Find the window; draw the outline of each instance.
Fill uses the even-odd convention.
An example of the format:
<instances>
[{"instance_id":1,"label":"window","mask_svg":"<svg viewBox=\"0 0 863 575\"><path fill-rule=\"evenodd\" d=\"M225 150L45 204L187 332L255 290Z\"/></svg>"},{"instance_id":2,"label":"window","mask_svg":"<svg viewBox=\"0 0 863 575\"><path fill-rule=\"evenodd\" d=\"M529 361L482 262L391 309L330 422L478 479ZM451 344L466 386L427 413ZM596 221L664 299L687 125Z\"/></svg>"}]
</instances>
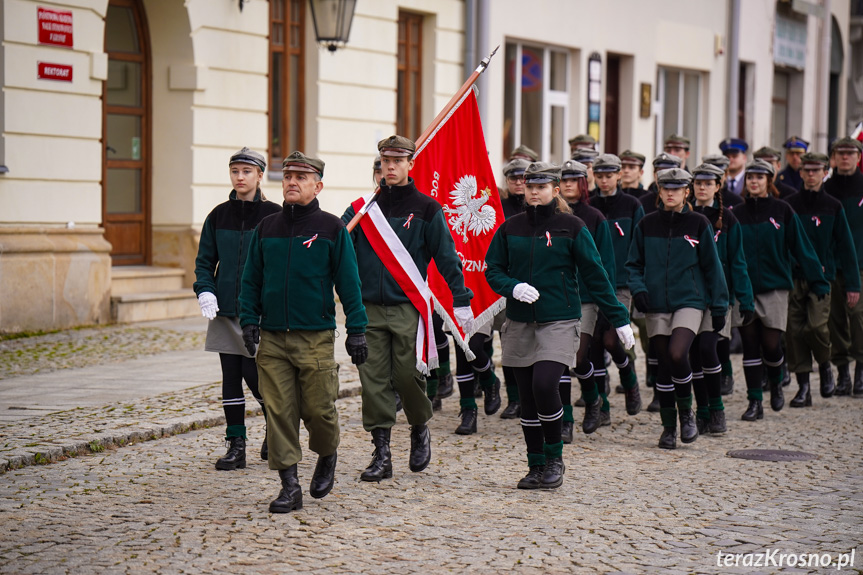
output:
<instances>
[{"instance_id":1,"label":"window","mask_svg":"<svg viewBox=\"0 0 863 575\"><path fill-rule=\"evenodd\" d=\"M271 178L281 179L280 167L283 158L295 150L303 149L304 139L304 42L305 0L270 0L269 118L270 156L269 162Z\"/></svg>"},{"instance_id":2,"label":"window","mask_svg":"<svg viewBox=\"0 0 863 575\"><path fill-rule=\"evenodd\" d=\"M700 150L701 132L701 111L700 107L702 79L700 73L688 71L660 68L658 73L657 92L656 152L662 151L664 139L671 134L678 134L691 139L690 157L695 159L693 165L697 165L702 155Z\"/></svg>"},{"instance_id":3,"label":"window","mask_svg":"<svg viewBox=\"0 0 863 575\"><path fill-rule=\"evenodd\" d=\"M413 140L417 139L422 132L423 127L421 123L422 85L422 33L423 17L419 15L400 11L398 23L398 68L396 109L397 125L397 133Z\"/></svg>"},{"instance_id":4,"label":"window","mask_svg":"<svg viewBox=\"0 0 863 575\"><path fill-rule=\"evenodd\" d=\"M788 123L789 95L789 74L777 70L774 74L772 105L772 119L771 146L778 149L782 149L783 144L789 136Z\"/></svg>"},{"instance_id":5,"label":"window","mask_svg":"<svg viewBox=\"0 0 863 575\"><path fill-rule=\"evenodd\" d=\"M566 129L569 121L569 55L563 51L514 43L506 43L506 79L504 98L504 141L503 152L505 161L513 149L522 144L534 149L543 160L560 163L568 158L568 150Z\"/></svg>"}]
</instances>

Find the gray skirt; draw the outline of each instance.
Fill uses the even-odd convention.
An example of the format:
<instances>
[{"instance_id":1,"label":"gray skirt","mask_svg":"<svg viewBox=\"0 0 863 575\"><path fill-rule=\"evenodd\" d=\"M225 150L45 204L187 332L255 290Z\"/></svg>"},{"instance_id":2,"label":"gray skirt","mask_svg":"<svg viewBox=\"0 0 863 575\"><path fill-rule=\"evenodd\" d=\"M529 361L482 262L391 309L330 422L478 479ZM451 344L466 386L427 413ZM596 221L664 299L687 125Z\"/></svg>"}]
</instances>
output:
<instances>
[{"instance_id":1,"label":"gray skirt","mask_svg":"<svg viewBox=\"0 0 863 575\"><path fill-rule=\"evenodd\" d=\"M540 361L554 361L574 368L577 350L579 346L580 320L569 320L544 323L524 323L508 319L501 328L502 365L509 367L528 367Z\"/></svg>"},{"instance_id":2,"label":"gray skirt","mask_svg":"<svg viewBox=\"0 0 863 575\"><path fill-rule=\"evenodd\" d=\"M594 303L582 303L581 308L582 314L580 328L580 333L593 335L594 333L598 317L598 306Z\"/></svg>"},{"instance_id":3,"label":"gray skirt","mask_svg":"<svg viewBox=\"0 0 863 575\"><path fill-rule=\"evenodd\" d=\"M697 333L709 332L713 331L712 318L710 310L705 310L703 313L702 323ZM733 309L726 314L726 321L724 327L720 330L719 335L725 338L730 338L732 325Z\"/></svg>"},{"instance_id":4,"label":"gray skirt","mask_svg":"<svg viewBox=\"0 0 863 575\"><path fill-rule=\"evenodd\" d=\"M231 318L222 316L218 316L209 322L205 344L206 351L251 357L246 350L243 340L242 328L240 327L239 318L235 317Z\"/></svg>"},{"instance_id":5,"label":"gray skirt","mask_svg":"<svg viewBox=\"0 0 863 575\"><path fill-rule=\"evenodd\" d=\"M649 338L659 335L670 336L675 328L684 327L697 334L702 324L704 311L693 308L682 308L670 313L646 313L646 324Z\"/></svg>"},{"instance_id":6,"label":"gray skirt","mask_svg":"<svg viewBox=\"0 0 863 575\"><path fill-rule=\"evenodd\" d=\"M780 330L784 332L787 328L788 306L789 290L774 290L755 295L755 317L761 320L763 326Z\"/></svg>"}]
</instances>

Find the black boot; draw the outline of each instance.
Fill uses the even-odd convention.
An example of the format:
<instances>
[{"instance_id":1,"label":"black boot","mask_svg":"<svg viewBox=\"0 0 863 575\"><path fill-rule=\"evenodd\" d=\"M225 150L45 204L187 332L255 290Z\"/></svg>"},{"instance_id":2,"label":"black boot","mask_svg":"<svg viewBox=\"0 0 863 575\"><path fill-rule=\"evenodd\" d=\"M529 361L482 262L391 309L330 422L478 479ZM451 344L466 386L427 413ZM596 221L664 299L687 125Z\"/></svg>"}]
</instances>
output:
<instances>
[{"instance_id":1,"label":"black boot","mask_svg":"<svg viewBox=\"0 0 863 575\"><path fill-rule=\"evenodd\" d=\"M699 435L704 435L708 431L710 419L708 418L704 418L700 416L696 413L695 419L698 432Z\"/></svg>"},{"instance_id":2,"label":"black boot","mask_svg":"<svg viewBox=\"0 0 863 575\"><path fill-rule=\"evenodd\" d=\"M770 383L770 403L772 411L781 411L785 403L782 383Z\"/></svg>"},{"instance_id":3,"label":"black boot","mask_svg":"<svg viewBox=\"0 0 863 575\"><path fill-rule=\"evenodd\" d=\"M642 402L638 385L634 385L631 389L624 390L625 398L625 403L627 414L631 416L637 415L640 411L642 407Z\"/></svg>"},{"instance_id":4,"label":"black boot","mask_svg":"<svg viewBox=\"0 0 863 575\"><path fill-rule=\"evenodd\" d=\"M564 444L571 444L573 439L573 432L574 422L566 421L562 421L561 428L561 437Z\"/></svg>"},{"instance_id":5,"label":"black boot","mask_svg":"<svg viewBox=\"0 0 863 575\"><path fill-rule=\"evenodd\" d=\"M215 468L219 470L227 470L242 469L246 467L246 454L245 450L246 444L245 438L241 437L232 437L226 441L228 446L228 450L224 456L216 461Z\"/></svg>"},{"instance_id":6,"label":"black boot","mask_svg":"<svg viewBox=\"0 0 863 575\"><path fill-rule=\"evenodd\" d=\"M518 489L540 489L545 466L541 465L536 465L534 466L530 466L528 474L519 481L517 485Z\"/></svg>"},{"instance_id":7,"label":"black boot","mask_svg":"<svg viewBox=\"0 0 863 575\"><path fill-rule=\"evenodd\" d=\"M824 398L829 398L835 393L835 383L832 368L829 362L825 362L819 365L820 385L821 396Z\"/></svg>"},{"instance_id":8,"label":"black boot","mask_svg":"<svg viewBox=\"0 0 863 575\"><path fill-rule=\"evenodd\" d=\"M452 373L447 373L444 377L439 380L439 383L437 395L438 398L443 399L450 397L454 391L454 379Z\"/></svg>"},{"instance_id":9,"label":"black boot","mask_svg":"<svg viewBox=\"0 0 863 575\"><path fill-rule=\"evenodd\" d=\"M653 392L653 397L647 408L648 412L658 413L660 410L660 404L657 392L654 385Z\"/></svg>"},{"instance_id":10,"label":"black boot","mask_svg":"<svg viewBox=\"0 0 863 575\"><path fill-rule=\"evenodd\" d=\"M324 497L332 490L334 483L334 476L337 460L337 453L326 456L319 456L317 462L310 486L310 495L314 498L319 499Z\"/></svg>"},{"instance_id":11,"label":"black boot","mask_svg":"<svg viewBox=\"0 0 863 575\"><path fill-rule=\"evenodd\" d=\"M602 403L601 397L597 397L595 402L586 406L582 425L582 429L585 434L590 434L596 431L600 425L600 415Z\"/></svg>"},{"instance_id":12,"label":"black boot","mask_svg":"<svg viewBox=\"0 0 863 575\"><path fill-rule=\"evenodd\" d=\"M747 409L741 417L742 420L747 421L754 421L758 419L763 419L763 411L762 400L750 399L749 404Z\"/></svg>"},{"instance_id":13,"label":"black boot","mask_svg":"<svg viewBox=\"0 0 863 575\"><path fill-rule=\"evenodd\" d=\"M391 428L377 428L372 430L372 442L375 446L372 459L367 469L362 472L360 478L362 481L375 482L392 477L392 466L390 444Z\"/></svg>"},{"instance_id":14,"label":"black boot","mask_svg":"<svg viewBox=\"0 0 863 575\"><path fill-rule=\"evenodd\" d=\"M664 427L661 435L659 440L658 447L664 449L676 449L676 427Z\"/></svg>"},{"instance_id":15,"label":"black boot","mask_svg":"<svg viewBox=\"0 0 863 575\"><path fill-rule=\"evenodd\" d=\"M600 410L600 427L605 426L610 426L611 424L610 411Z\"/></svg>"},{"instance_id":16,"label":"black boot","mask_svg":"<svg viewBox=\"0 0 863 575\"><path fill-rule=\"evenodd\" d=\"M725 396L731 395L733 392L734 380L732 375L728 374L722 374L720 378L720 395Z\"/></svg>"},{"instance_id":17,"label":"black boot","mask_svg":"<svg viewBox=\"0 0 863 575\"><path fill-rule=\"evenodd\" d=\"M796 376L799 387L798 391L794 398L790 402L790 407L796 408L803 407L808 407L812 405L809 373L798 373Z\"/></svg>"},{"instance_id":18,"label":"black boot","mask_svg":"<svg viewBox=\"0 0 863 575\"><path fill-rule=\"evenodd\" d=\"M511 401L501 413L500 418L505 419L516 419L520 418L520 401Z\"/></svg>"},{"instance_id":19,"label":"black boot","mask_svg":"<svg viewBox=\"0 0 863 575\"><path fill-rule=\"evenodd\" d=\"M725 414L724 410L710 410L710 417L708 425L708 433L716 435L725 433L727 429Z\"/></svg>"},{"instance_id":20,"label":"black boot","mask_svg":"<svg viewBox=\"0 0 863 575\"><path fill-rule=\"evenodd\" d=\"M297 465L295 464L285 469L278 471L282 486L281 490L276 499L269 504L269 513L287 513L294 510L302 509L303 505L302 498L302 493L297 476Z\"/></svg>"},{"instance_id":21,"label":"black boot","mask_svg":"<svg viewBox=\"0 0 863 575\"><path fill-rule=\"evenodd\" d=\"M442 403L441 399L439 395L437 395L432 398L429 399L431 399L433 411L441 411L442 409Z\"/></svg>"},{"instance_id":22,"label":"black boot","mask_svg":"<svg viewBox=\"0 0 863 575\"><path fill-rule=\"evenodd\" d=\"M486 415L493 415L500 409L501 403L501 399L500 392L501 384L499 380L496 376L493 376L493 384L488 388L484 388L484 411Z\"/></svg>"},{"instance_id":23,"label":"black boot","mask_svg":"<svg viewBox=\"0 0 863 575\"><path fill-rule=\"evenodd\" d=\"M477 418L478 408L463 408L460 412L461 421L454 433L460 435L470 435L477 432Z\"/></svg>"},{"instance_id":24,"label":"black boot","mask_svg":"<svg viewBox=\"0 0 863 575\"><path fill-rule=\"evenodd\" d=\"M787 365L787 359L783 357L783 362L781 366L781 370L782 376L781 383L782 387L786 387L786 386L790 385L791 381L790 371Z\"/></svg>"},{"instance_id":25,"label":"black boot","mask_svg":"<svg viewBox=\"0 0 863 575\"><path fill-rule=\"evenodd\" d=\"M697 438L699 434L698 428L695 419L695 415L691 409L679 409L678 411L680 426L680 431L681 441L686 444L694 442Z\"/></svg>"},{"instance_id":26,"label":"black boot","mask_svg":"<svg viewBox=\"0 0 863 575\"><path fill-rule=\"evenodd\" d=\"M565 466L562 457L556 457L552 458L548 458L541 479L541 488L546 489L551 489L559 487L563 481L563 476L565 472Z\"/></svg>"},{"instance_id":27,"label":"black boot","mask_svg":"<svg viewBox=\"0 0 863 575\"><path fill-rule=\"evenodd\" d=\"M853 385L853 391L854 395L859 397L863 397L863 365L858 361L855 368L855 375Z\"/></svg>"},{"instance_id":28,"label":"black boot","mask_svg":"<svg viewBox=\"0 0 863 575\"><path fill-rule=\"evenodd\" d=\"M837 366L838 377L837 377L834 395L839 396L848 396L852 394L852 381L850 375L849 365L846 364L841 366Z\"/></svg>"},{"instance_id":29,"label":"black boot","mask_svg":"<svg viewBox=\"0 0 863 575\"><path fill-rule=\"evenodd\" d=\"M429 464L431 458L430 431L425 423L420 425L415 425L411 427L411 448L409 460L409 467L412 472L419 472L424 470Z\"/></svg>"},{"instance_id":30,"label":"black boot","mask_svg":"<svg viewBox=\"0 0 863 575\"><path fill-rule=\"evenodd\" d=\"M400 396L398 392L394 390L393 389L394 392L396 408L396 412L400 412L403 408L403 404Z\"/></svg>"},{"instance_id":31,"label":"black boot","mask_svg":"<svg viewBox=\"0 0 863 575\"><path fill-rule=\"evenodd\" d=\"M477 398L483 397L483 389L480 383L476 377L474 379L474 397Z\"/></svg>"},{"instance_id":32,"label":"black boot","mask_svg":"<svg viewBox=\"0 0 863 575\"><path fill-rule=\"evenodd\" d=\"M260 454L261 459L265 461L268 460L268 446L266 437L265 437L262 443Z\"/></svg>"}]
</instances>

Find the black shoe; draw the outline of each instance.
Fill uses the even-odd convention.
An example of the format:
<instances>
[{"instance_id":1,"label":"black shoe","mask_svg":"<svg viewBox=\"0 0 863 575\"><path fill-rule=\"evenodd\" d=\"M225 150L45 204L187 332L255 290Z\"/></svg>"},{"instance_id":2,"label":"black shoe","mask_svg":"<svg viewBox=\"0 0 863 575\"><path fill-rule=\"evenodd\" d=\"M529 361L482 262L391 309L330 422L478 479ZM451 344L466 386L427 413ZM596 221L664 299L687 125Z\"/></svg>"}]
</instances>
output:
<instances>
[{"instance_id":1,"label":"black shoe","mask_svg":"<svg viewBox=\"0 0 863 575\"><path fill-rule=\"evenodd\" d=\"M564 421L563 420L561 428L561 437L564 444L571 444L573 439L573 432L574 422Z\"/></svg>"},{"instance_id":2,"label":"black shoe","mask_svg":"<svg viewBox=\"0 0 863 575\"><path fill-rule=\"evenodd\" d=\"M262 443L260 454L261 459L265 461L268 460L268 446L266 436Z\"/></svg>"},{"instance_id":3,"label":"black shoe","mask_svg":"<svg viewBox=\"0 0 863 575\"><path fill-rule=\"evenodd\" d=\"M484 390L484 411L486 415L493 415L499 410L502 402L500 394L501 383L497 377L493 375L493 382L491 387Z\"/></svg>"},{"instance_id":4,"label":"black shoe","mask_svg":"<svg viewBox=\"0 0 863 575\"><path fill-rule=\"evenodd\" d=\"M630 390L624 390L626 411L628 415L633 416L638 414L642 408L642 402L638 385L634 385Z\"/></svg>"},{"instance_id":5,"label":"black shoe","mask_svg":"<svg viewBox=\"0 0 863 575\"><path fill-rule=\"evenodd\" d=\"M437 393L437 397L444 399L449 397L453 394L454 390L454 378L452 373L447 373L444 377L439 379L439 384Z\"/></svg>"},{"instance_id":6,"label":"black shoe","mask_svg":"<svg viewBox=\"0 0 863 575\"><path fill-rule=\"evenodd\" d=\"M620 394L624 394L626 390L625 389L622 384L617 384L615 387L615 393Z\"/></svg>"},{"instance_id":7,"label":"black shoe","mask_svg":"<svg viewBox=\"0 0 863 575\"><path fill-rule=\"evenodd\" d=\"M563 476L565 472L565 466L562 458L548 458L541 479L541 488L546 489L551 489L559 487L563 481Z\"/></svg>"},{"instance_id":8,"label":"black shoe","mask_svg":"<svg viewBox=\"0 0 863 575\"><path fill-rule=\"evenodd\" d=\"M770 401L771 409L774 411L781 411L785 404L784 397L783 389L781 382L777 384L771 384Z\"/></svg>"},{"instance_id":9,"label":"black shoe","mask_svg":"<svg viewBox=\"0 0 863 575\"><path fill-rule=\"evenodd\" d=\"M710 410L710 417L707 432L714 435L724 434L727 430L726 419L724 410Z\"/></svg>"},{"instance_id":10,"label":"black shoe","mask_svg":"<svg viewBox=\"0 0 863 575\"><path fill-rule=\"evenodd\" d=\"M520 418L520 401L510 401L502 412L499 418L506 419L516 419Z\"/></svg>"},{"instance_id":11,"label":"black shoe","mask_svg":"<svg viewBox=\"0 0 863 575\"><path fill-rule=\"evenodd\" d=\"M720 378L720 395L725 396L731 395L733 392L734 380L732 375L723 374Z\"/></svg>"},{"instance_id":12,"label":"black shoe","mask_svg":"<svg viewBox=\"0 0 863 575\"><path fill-rule=\"evenodd\" d=\"M835 383L832 368L829 362L825 362L819 365L820 383L820 390L822 398L829 398L835 393Z\"/></svg>"},{"instance_id":13,"label":"black shoe","mask_svg":"<svg viewBox=\"0 0 863 575\"><path fill-rule=\"evenodd\" d=\"M460 435L470 435L477 432L477 408L468 409L464 407L460 412L461 421L454 433Z\"/></svg>"},{"instance_id":14,"label":"black shoe","mask_svg":"<svg viewBox=\"0 0 863 575\"><path fill-rule=\"evenodd\" d=\"M747 421L754 421L758 419L763 419L763 411L762 400L750 399L749 404L747 409L741 417L742 420Z\"/></svg>"},{"instance_id":15,"label":"black shoe","mask_svg":"<svg viewBox=\"0 0 863 575\"><path fill-rule=\"evenodd\" d=\"M658 447L664 449L676 449L676 427L664 427L661 435L659 440Z\"/></svg>"},{"instance_id":16,"label":"black shoe","mask_svg":"<svg viewBox=\"0 0 863 575\"><path fill-rule=\"evenodd\" d=\"M853 386L853 390L854 396L863 397L863 366L860 362L856 362L855 373Z\"/></svg>"},{"instance_id":17,"label":"black shoe","mask_svg":"<svg viewBox=\"0 0 863 575\"><path fill-rule=\"evenodd\" d=\"M656 413L660 412L660 404L657 392L654 385L653 392L653 397L650 403L648 404L647 409L648 412Z\"/></svg>"},{"instance_id":18,"label":"black shoe","mask_svg":"<svg viewBox=\"0 0 863 575\"><path fill-rule=\"evenodd\" d=\"M769 390L769 382L767 374L767 369L765 369L764 368L761 382L761 386L762 390L766 391Z\"/></svg>"},{"instance_id":19,"label":"black shoe","mask_svg":"<svg viewBox=\"0 0 863 575\"><path fill-rule=\"evenodd\" d=\"M582 425L582 429L585 434L590 434L594 432L599 428L601 416L600 417L602 402L601 397L597 397L595 402L585 407L585 411Z\"/></svg>"},{"instance_id":20,"label":"black shoe","mask_svg":"<svg viewBox=\"0 0 863 575\"><path fill-rule=\"evenodd\" d=\"M527 475L520 480L517 485L518 489L540 489L545 466L538 465L536 466L531 466Z\"/></svg>"},{"instance_id":21,"label":"black shoe","mask_svg":"<svg viewBox=\"0 0 863 575\"><path fill-rule=\"evenodd\" d=\"M334 483L334 476L337 460L337 453L326 456L319 456L317 462L310 486L310 495L314 498L319 499L324 497L332 490Z\"/></svg>"},{"instance_id":22,"label":"black shoe","mask_svg":"<svg viewBox=\"0 0 863 575\"><path fill-rule=\"evenodd\" d=\"M575 407L585 407L585 402L583 396L580 396L576 401L574 404Z\"/></svg>"},{"instance_id":23,"label":"black shoe","mask_svg":"<svg viewBox=\"0 0 863 575\"><path fill-rule=\"evenodd\" d=\"M225 441L228 449L224 456L216 461L215 468L219 470L227 470L242 469L246 467L246 454L245 450L246 444L245 438L241 437L233 437Z\"/></svg>"},{"instance_id":24,"label":"black shoe","mask_svg":"<svg viewBox=\"0 0 863 575\"><path fill-rule=\"evenodd\" d=\"M709 418L702 418L697 413L695 419L698 432L699 435L703 435L707 432L709 425Z\"/></svg>"},{"instance_id":25,"label":"black shoe","mask_svg":"<svg viewBox=\"0 0 863 575\"><path fill-rule=\"evenodd\" d=\"M473 388L474 397L477 398L483 397L483 389L481 385L478 380L478 378L474 377L474 390Z\"/></svg>"},{"instance_id":26,"label":"black shoe","mask_svg":"<svg viewBox=\"0 0 863 575\"><path fill-rule=\"evenodd\" d=\"M442 409L442 403L441 399L439 395L435 395L431 400L433 411L441 411Z\"/></svg>"},{"instance_id":27,"label":"black shoe","mask_svg":"<svg viewBox=\"0 0 863 575\"><path fill-rule=\"evenodd\" d=\"M793 408L810 407L812 404L811 392L810 387L810 381L798 381L799 388L796 394L789 404Z\"/></svg>"},{"instance_id":28,"label":"black shoe","mask_svg":"<svg viewBox=\"0 0 863 575\"><path fill-rule=\"evenodd\" d=\"M694 442L697 438L699 434L695 415L691 409L686 410L678 410L678 413L680 425L680 433L681 441L686 444Z\"/></svg>"},{"instance_id":29,"label":"black shoe","mask_svg":"<svg viewBox=\"0 0 863 575\"><path fill-rule=\"evenodd\" d=\"M610 426L611 424L610 411L600 410L600 427L605 426Z\"/></svg>"},{"instance_id":30,"label":"black shoe","mask_svg":"<svg viewBox=\"0 0 863 575\"><path fill-rule=\"evenodd\" d=\"M428 465L431 458L430 431L425 423L420 425L415 425L411 427L411 447L409 461L409 467L412 472L422 472Z\"/></svg>"},{"instance_id":31,"label":"black shoe","mask_svg":"<svg viewBox=\"0 0 863 575\"><path fill-rule=\"evenodd\" d=\"M845 365L837 367L838 376L836 382L834 394L836 396L850 396L852 393L852 381L850 375L849 365L845 363Z\"/></svg>"},{"instance_id":32,"label":"black shoe","mask_svg":"<svg viewBox=\"0 0 863 575\"><path fill-rule=\"evenodd\" d=\"M783 362L781 366L781 370L782 376L781 385L784 387L789 386L791 382L790 372L787 366L787 360L783 358Z\"/></svg>"},{"instance_id":33,"label":"black shoe","mask_svg":"<svg viewBox=\"0 0 863 575\"><path fill-rule=\"evenodd\" d=\"M400 396L398 392L394 390L396 412L402 411L403 407L403 404Z\"/></svg>"},{"instance_id":34,"label":"black shoe","mask_svg":"<svg viewBox=\"0 0 863 575\"><path fill-rule=\"evenodd\" d=\"M384 479L392 477L392 466L390 444L391 428L377 428L372 430L372 442L375 446L372 459L367 469L362 472L360 477L361 481L378 482Z\"/></svg>"},{"instance_id":35,"label":"black shoe","mask_svg":"<svg viewBox=\"0 0 863 575\"><path fill-rule=\"evenodd\" d=\"M287 513L294 510L302 509L303 505L302 497L302 493L297 476L297 465L295 464L288 468L278 471L282 486L281 490L276 499L269 504L269 513Z\"/></svg>"}]
</instances>

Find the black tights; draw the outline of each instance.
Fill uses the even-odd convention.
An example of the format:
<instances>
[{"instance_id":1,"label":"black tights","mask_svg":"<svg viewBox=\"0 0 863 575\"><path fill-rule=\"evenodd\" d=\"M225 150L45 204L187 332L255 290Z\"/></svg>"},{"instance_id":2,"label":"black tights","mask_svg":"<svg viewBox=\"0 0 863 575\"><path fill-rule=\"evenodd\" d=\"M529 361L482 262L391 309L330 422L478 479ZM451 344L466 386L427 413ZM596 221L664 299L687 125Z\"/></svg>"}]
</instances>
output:
<instances>
[{"instance_id":1,"label":"black tights","mask_svg":"<svg viewBox=\"0 0 863 575\"><path fill-rule=\"evenodd\" d=\"M579 378L582 388L586 385L596 385L593 376L593 368L589 358L589 354L593 338L591 334L585 333L581 333L579 342L579 346L576 357L575 375ZM565 370L560 381L560 392L562 405L571 405L572 401L571 392L572 387L569 370ZM590 383L586 383L589 379Z\"/></svg>"},{"instance_id":2,"label":"black tights","mask_svg":"<svg viewBox=\"0 0 863 575\"><path fill-rule=\"evenodd\" d=\"M759 318L755 320L747 325L739 327L743 349L743 364L749 399L761 399L761 393L763 374L763 364L767 365L768 380L772 383L778 383L782 378L781 367L784 358L781 346L782 331L778 329L765 327Z\"/></svg>"},{"instance_id":3,"label":"black tights","mask_svg":"<svg viewBox=\"0 0 863 575\"><path fill-rule=\"evenodd\" d=\"M689 353L695 334L687 328L678 327L673 330L671 336L657 335L651 338L651 342L654 346L659 362L659 369L657 379L656 388L661 408L675 408L675 392L678 398L691 397L691 387L692 371L689 359Z\"/></svg>"},{"instance_id":4,"label":"black tights","mask_svg":"<svg viewBox=\"0 0 863 575\"><path fill-rule=\"evenodd\" d=\"M720 392L721 366L718 354L718 343L721 337L717 332L709 331L696 335L690 350L690 359L693 375L692 383L695 397L699 410L702 414L707 410L711 400L715 403L721 396Z\"/></svg>"},{"instance_id":5,"label":"black tights","mask_svg":"<svg viewBox=\"0 0 863 575\"><path fill-rule=\"evenodd\" d=\"M456 377L461 398L474 398L474 372L480 375L481 382L485 375L493 375L493 366L491 360L486 351L487 336L481 333L472 335L468 343L469 347L476 357L474 361L468 361L466 355L460 346L456 345Z\"/></svg>"},{"instance_id":6,"label":"black tights","mask_svg":"<svg viewBox=\"0 0 863 575\"><path fill-rule=\"evenodd\" d=\"M222 400L227 426L237 425L244 426L245 408L245 399L242 386L243 378L254 396L263 408L263 401L258 388L258 376L255 359L240 355L221 353L219 354L222 370L223 381L222 390Z\"/></svg>"},{"instance_id":7,"label":"black tights","mask_svg":"<svg viewBox=\"0 0 863 575\"><path fill-rule=\"evenodd\" d=\"M561 442L562 405L559 390L560 377L568 367L564 364L551 361L539 361L531 366L512 368L518 385L521 404L521 423L528 453L540 454L544 453L543 444L557 444Z\"/></svg>"}]
</instances>

